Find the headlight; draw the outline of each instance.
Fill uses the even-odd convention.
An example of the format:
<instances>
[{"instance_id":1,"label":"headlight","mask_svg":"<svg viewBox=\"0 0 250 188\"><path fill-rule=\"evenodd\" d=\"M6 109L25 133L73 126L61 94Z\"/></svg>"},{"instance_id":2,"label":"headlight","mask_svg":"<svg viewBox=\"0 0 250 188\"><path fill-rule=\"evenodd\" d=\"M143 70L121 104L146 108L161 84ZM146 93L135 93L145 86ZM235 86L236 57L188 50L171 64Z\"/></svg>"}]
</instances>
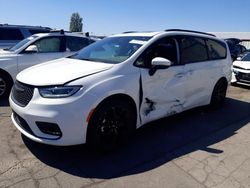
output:
<instances>
[{"instance_id":1,"label":"headlight","mask_svg":"<svg viewBox=\"0 0 250 188\"><path fill-rule=\"evenodd\" d=\"M42 97L47 98L63 98L71 96L77 92L82 87L80 86L58 86L54 87L49 87L43 88L39 88L39 92Z\"/></svg>"}]
</instances>

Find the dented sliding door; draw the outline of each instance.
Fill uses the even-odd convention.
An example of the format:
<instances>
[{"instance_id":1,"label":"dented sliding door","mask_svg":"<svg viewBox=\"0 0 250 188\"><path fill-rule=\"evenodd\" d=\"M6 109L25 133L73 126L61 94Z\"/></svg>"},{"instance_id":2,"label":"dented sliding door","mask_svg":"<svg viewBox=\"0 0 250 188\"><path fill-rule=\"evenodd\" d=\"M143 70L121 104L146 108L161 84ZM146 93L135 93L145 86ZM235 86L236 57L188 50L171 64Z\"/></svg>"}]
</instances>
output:
<instances>
[{"instance_id":1,"label":"dented sliding door","mask_svg":"<svg viewBox=\"0 0 250 188\"><path fill-rule=\"evenodd\" d=\"M183 106L186 100L185 95L185 86L186 80L184 72L184 65L179 65L177 66L172 66L167 69L160 69L156 71L154 75L150 76L148 69L140 69L141 77L141 86L142 86L140 111L141 119L143 124L156 119L174 114L183 111Z\"/></svg>"}]
</instances>

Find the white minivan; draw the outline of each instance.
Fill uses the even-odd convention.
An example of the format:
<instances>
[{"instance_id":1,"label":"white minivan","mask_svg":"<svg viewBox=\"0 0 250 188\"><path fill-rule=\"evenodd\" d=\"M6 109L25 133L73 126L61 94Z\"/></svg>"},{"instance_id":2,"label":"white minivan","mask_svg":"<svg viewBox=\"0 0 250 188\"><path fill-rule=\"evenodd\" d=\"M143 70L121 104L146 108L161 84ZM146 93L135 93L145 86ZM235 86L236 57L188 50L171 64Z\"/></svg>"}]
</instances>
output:
<instances>
[{"instance_id":1,"label":"white minivan","mask_svg":"<svg viewBox=\"0 0 250 188\"><path fill-rule=\"evenodd\" d=\"M145 32L141 33L135 32L125 33L111 36L92 44L70 57L39 65L25 70L18 74L10 98L10 105L13 111L12 120L17 129L27 137L37 142L53 145L73 145L86 143L92 147L107 149L113 148L123 141L130 138L135 129L151 121L178 113L195 107L209 104L214 107L220 106L224 101L228 85L231 79L231 67L232 63L230 54L227 44L213 35L196 31L180 30L167 30L159 32Z\"/></svg>"}]
</instances>

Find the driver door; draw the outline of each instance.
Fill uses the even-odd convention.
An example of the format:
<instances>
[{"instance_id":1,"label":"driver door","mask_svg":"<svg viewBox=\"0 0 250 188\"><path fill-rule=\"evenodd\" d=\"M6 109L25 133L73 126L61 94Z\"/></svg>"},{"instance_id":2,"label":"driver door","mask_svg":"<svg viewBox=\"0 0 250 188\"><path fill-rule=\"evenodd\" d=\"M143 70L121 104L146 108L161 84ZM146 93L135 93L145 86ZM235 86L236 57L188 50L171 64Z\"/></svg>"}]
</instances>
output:
<instances>
[{"instance_id":1,"label":"driver door","mask_svg":"<svg viewBox=\"0 0 250 188\"><path fill-rule=\"evenodd\" d=\"M140 114L142 125L150 121L174 114L183 111L183 105L186 101L185 96L185 82L184 66L179 64L178 45L177 41L173 38L168 37L160 40L147 49L139 58L136 62L136 65L140 67L141 96L140 107ZM173 63L170 67L162 69L157 69L153 75L148 74L152 68L151 61L156 57L161 57L169 60Z\"/></svg>"}]
</instances>

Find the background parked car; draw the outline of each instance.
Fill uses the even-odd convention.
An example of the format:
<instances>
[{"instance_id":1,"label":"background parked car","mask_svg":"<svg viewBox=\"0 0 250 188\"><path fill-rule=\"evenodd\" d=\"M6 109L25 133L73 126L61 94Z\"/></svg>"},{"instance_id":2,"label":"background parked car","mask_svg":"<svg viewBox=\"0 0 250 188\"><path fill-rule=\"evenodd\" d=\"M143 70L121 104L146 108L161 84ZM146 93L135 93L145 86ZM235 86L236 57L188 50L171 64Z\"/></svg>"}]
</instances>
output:
<instances>
[{"instance_id":1,"label":"background parked car","mask_svg":"<svg viewBox=\"0 0 250 188\"><path fill-rule=\"evenodd\" d=\"M228 44L232 59L234 61L236 60L239 55L240 57L242 53L243 55L247 50L247 49L244 45L240 44L241 42L241 40L236 38L229 38L224 40L228 43L226 44Z\"/></svg>"},{"instance_id":2,"label":"background parked car","mask_svg":"<svg viewBox=\"0 0 250 188\"><path fill-rule=\"evenodd\" d=\"M35 26L14 25L2 24L0 24L0 49L4 48L8 48L15 45L17 43L25 38L37 33L46 33L50 32L51 28L47 27Z\"/></svg>"},{"instance_id":3,"label":"background parked car","mask_svg":"<svg viewBox=\"0 0 250 188\"><path fill-rule=\"evenodd\" d=\"M8 96L12 86L15 80L17 73L31 66L51 60L55 59L69 56L73 54L77 51L86 46L92 43L96 40L81 34L66 33L62 30L61 32L57 32L37 34L31 36L21 41L17 44L11 48L0 51L0 98Z\"/></svg>"},{"instance_id":4,"label":"background parked car","mask_svg":"<svg viewBox=\"0 0 250 188\"><path fill-rule=\"evenodd\" d=\"M237 60L233 62L233 68L232 83L237 83L250 85L250 53L247 54L241 58L237 58Z\"/></svg>"}]
</instances>

